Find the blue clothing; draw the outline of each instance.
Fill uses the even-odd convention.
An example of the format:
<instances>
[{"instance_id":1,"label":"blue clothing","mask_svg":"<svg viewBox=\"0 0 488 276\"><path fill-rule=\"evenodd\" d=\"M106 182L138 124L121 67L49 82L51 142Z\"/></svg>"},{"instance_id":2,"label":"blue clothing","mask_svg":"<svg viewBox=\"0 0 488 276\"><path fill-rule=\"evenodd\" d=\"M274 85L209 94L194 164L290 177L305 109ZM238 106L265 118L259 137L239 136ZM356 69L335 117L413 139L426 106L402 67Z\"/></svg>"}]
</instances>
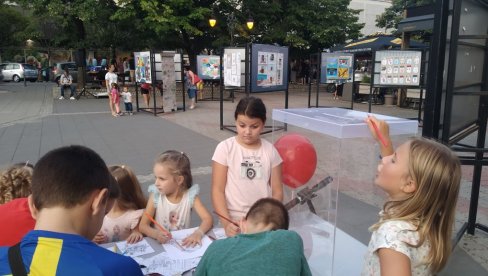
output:
<instances>
[{"instance_id":1,"label":"blue clothing","mask_svg":"<svg viewBox=\"0 0 488 276\"><path fill-rule=\"evenodd\" d=\"M142 275L142 272L138 264L131 258L114 253L78 235L37 230L32 230L21 240L21 251L23 260L27 273L33 275L68 275L73 276L80 275ZM10 275L11 271L8 259L8 247L0 247L0 275Z\"/></svg>"}]
</instances>

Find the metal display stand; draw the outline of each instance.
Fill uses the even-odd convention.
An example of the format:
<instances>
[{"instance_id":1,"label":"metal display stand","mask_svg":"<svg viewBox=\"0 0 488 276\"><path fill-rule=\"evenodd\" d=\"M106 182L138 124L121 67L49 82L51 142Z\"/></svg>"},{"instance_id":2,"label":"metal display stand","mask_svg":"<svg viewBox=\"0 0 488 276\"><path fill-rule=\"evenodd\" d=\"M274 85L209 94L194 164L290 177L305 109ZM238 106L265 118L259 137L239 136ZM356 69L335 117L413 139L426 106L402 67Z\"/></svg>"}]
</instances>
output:
<instances>
[{"instance_id":1,"label":"metal display stand","mask_svg":"<svg viewBox=\"0 0 488 276\"><path fill-rule=\"evenodd\" d=\"M487 23L485 19L488 15L488 9L484 1L475 1L461 0L457 1L439 0L435 3L435 11L431 58L428 75L427 91L424 115L423 136L434 138L450 146L459 156L461 164L473 166L473 173L468 220L463 225L456 236L456 243L460 240L465 232L474 236L475 228L488 233L488 227L477 222L477 213L482 172L483 166L488 166L488 157L484 156L488 151L485 144L488 116L488 42ZM473 132L477 132L475 145L469 145L459 142Z\"/></svg>"}]
</instances>

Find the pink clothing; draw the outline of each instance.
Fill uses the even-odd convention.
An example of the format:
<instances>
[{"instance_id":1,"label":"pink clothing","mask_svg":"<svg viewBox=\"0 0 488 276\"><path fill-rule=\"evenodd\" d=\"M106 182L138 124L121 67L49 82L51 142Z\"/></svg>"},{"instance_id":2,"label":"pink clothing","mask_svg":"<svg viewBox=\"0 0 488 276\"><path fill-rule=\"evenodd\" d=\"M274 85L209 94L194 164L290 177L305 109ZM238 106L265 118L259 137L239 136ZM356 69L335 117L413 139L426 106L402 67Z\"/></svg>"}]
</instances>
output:
<instances>
[{"instance_id":1,"label":"pink clothing","mask_svg":"<svg viewBox=\"0 0 488 276\"><path fill-rule=\"evenodd\" d=\"M24 235L25 235L31 230L33 230L36 222L31 215L28 205L28 201L27 198L19 198L11 201L7 203L0 205L0 246L10 246L14 245L20 241Z\"/></svg>"},{"instance_id":2,"label":"pink clothing","mask_svg":"<svg viewBox=\"0 0 488 276\"><path fill-rule=\"evenodd\" d=\"M130 235L132 230L136 228L143 213L144 209L137 210L131 210L127 211L122 215L116 218L110 218L107 214L104 218L103 224L101 230L101 231L106 237L108 242L114 242L126 240Z\"/></svg>"},{"instance_id":3,"label":"pink clothing","mask_svg":"<svg viewBox=\"0 0 488 276\"><path fill-rule=\"evenodd\" d=\"M219 143L213 155L212 160L228 168L227 175L227 181L225 189L226 202L231 218L237 221L246 214L250 207L259 199L272 196L271 184L270 182L272 169L281 164L282 160L276 148L268 141L261 139L261 147L258 149L248 149L240 145L234 136Z\"/></svg>"},{"instance_id":4,"label":"pink clothing","mask_svg":"<svg viewBox=\"0 0 488 276\"><path fill-rule=\"evenodd\" d=\"M119 104L120 100L120 95L118 90L114 88L112 88L111 93L112 102L115 104Z\"/></svg>"}]
</instances>

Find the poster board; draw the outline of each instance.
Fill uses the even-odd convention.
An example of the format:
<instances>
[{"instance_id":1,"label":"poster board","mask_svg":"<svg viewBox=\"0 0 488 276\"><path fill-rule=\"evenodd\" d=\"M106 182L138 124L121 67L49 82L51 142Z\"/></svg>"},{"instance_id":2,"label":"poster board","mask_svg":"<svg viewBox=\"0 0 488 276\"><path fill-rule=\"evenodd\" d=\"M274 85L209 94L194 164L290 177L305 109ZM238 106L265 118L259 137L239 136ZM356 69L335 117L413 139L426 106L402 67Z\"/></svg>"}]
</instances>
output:
<instances>
[{"instance_id":1,"label":"poster board","mask_svg":"<svg viewBox=\"0 0 488 276\"><path fill-rule=\"evenodd\" d=\"M198 55L197 58L197 73L199 77L203 80L219 80L220 78L220 56L212 55Z\"/></svg>"},{"instance_id":2,"label":"poster board","mask_svg":"<svg viewBox=\"0 0 488 276\"><path fill-rule=\"evenodd\" d=\"M375 72L379 72L379 74L375 74L374 81L375 84L381 86L387 86L400 87L405 86L412 87L416 87L420 86L420 81L422 58L422 51L410 51L388 50L376 51L375 56Z\"/></svg>"},{"instance_id":3,"label":"poster board","mask_svg":"<svg viewBox=\"0 0 488 276\"><path fill-rule=\"evenodd\" d=\"M288 47L283 47L271 45L257 44L252 44L251 49L252 53L251 62L251 88L250 92L261 92L285 90L288 88Z\"/></svg>"},{"instance_id":4,"label":"poster board","mask_svg":"<svg viewBox=\"0 0 488 276\"><path fill-rule=\"evenodd\" d=\"M146 52L134 52L135 66L135 76L136 82L141 83L152 83L151 68L150 56L150 52L148 51L144 51Z\"/></svg>"},{"instance_id":5,"label":"poster board","mask_svg":"<svg viewBox=\"0 0 488 276\"><path fill-rule=\"evenodd\" d=\"M245 77L243 74L245 71L245 48L224 48L223 63L224 86L231 87L241 87L245 85Z\"/></svg>"},{"instance_id":6,"label":"poster board","mask_svg":"<svg viewBox=\"0 0 488 276\"><path fill-rule=\"evenodd\" d=\"M162 79L163 99L163 110L166 112L175 111L177 110L176 99L176 80L174 71L175 65L174 59L175 55L175 51L164 51L159 55L161 56L162 76L161 81Z\"/></svg>"},{"instance_id":7,"label":"poster board","mask_svg":"<svg viewBox=\"0 0 488 276\"><path fill-rule=\"evenodd\" d=\"M321 53L321 61L320 68L321 72L320 81L322 83L333 83L338 82L342 83L347 82L352 82L354 74L354 54L338 53L327 53L323 52L325 53Z\"/></svg>"}]
</instances>

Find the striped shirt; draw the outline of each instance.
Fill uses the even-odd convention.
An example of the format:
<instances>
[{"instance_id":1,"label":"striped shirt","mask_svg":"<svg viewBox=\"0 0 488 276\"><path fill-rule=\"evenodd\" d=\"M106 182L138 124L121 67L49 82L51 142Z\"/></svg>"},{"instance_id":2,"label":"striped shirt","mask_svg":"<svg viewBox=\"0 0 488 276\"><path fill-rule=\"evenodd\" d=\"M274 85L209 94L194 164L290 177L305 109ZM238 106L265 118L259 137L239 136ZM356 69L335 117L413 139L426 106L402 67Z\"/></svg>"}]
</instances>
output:
<instances>
[{"instance_id":1,"label":"striped shirt","mask_svg":"<svg viewBox=\"0 0 488 276\"><path fill-rule=\"evenodd\" d=\"M137 263L132 259L109 251L78 235L69 234L37 230L32 230L21 240L21 252L23 260L27 273L31 275L68 275L72 276L81 275L142 275L142 272ZM0 247L0 275L11 275L10 265L8 261L8 247Z\"/></svg>"}]
</instances>

